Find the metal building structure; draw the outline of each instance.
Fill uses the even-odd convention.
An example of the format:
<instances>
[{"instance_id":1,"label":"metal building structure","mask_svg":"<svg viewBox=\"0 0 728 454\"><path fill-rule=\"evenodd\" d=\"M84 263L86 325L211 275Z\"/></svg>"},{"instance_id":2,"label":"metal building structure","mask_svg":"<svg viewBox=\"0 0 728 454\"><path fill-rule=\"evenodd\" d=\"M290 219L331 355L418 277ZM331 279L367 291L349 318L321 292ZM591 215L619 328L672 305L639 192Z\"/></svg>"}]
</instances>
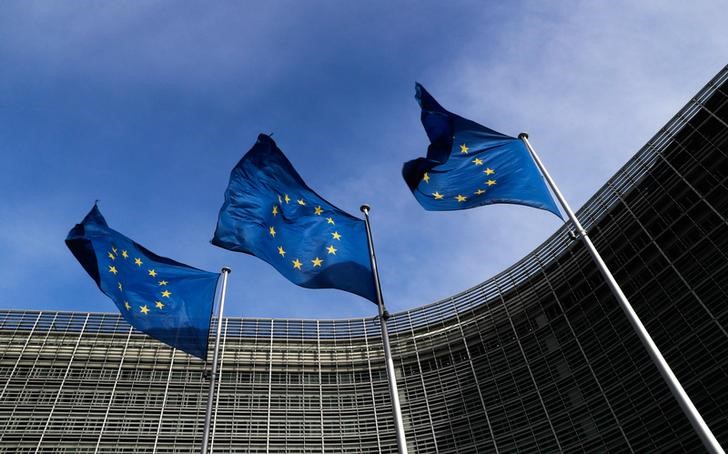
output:
<instances>
[{"instance_id":1,"label":"metal building structure","mask_svg":"<svg viewBox=\"0 0 728 454\"><path fill-rule=\"evenodd\" d=\"M697 452L703 448L580 242L572 240L565 226L516 264L478 286L438 302L393 315L388 322L409 449L416 453L535 452ZM578 215L665 357L722 446L728 444L728 71L727 66L583 206ZM133 331L117 314L56 312L0 311L0 453L183 453L199 451L207 388L200 362ZM359 319L331 321L225 318L212 452L291 453L395 453L396 444L377 319Z\"/></svg>"}]
</instances>

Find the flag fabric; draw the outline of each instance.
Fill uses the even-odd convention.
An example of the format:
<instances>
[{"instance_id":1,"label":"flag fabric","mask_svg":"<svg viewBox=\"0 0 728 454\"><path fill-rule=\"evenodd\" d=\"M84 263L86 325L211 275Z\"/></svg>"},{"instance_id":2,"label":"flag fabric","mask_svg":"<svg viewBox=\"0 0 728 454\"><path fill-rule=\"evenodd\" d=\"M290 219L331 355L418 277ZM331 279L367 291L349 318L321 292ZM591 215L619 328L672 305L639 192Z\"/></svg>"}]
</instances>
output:
<instances>
[{"instance_id":1,"label":"flag fabric","mask_svg":"<svg viewBox=\"0 0 728 454\"><path fill-rule=\"evenodd\" d=\"M71 229L65 241L70 250L101 290L115 303L125 320L135 328L166 344L205 360L207 356L210 324L219 274L200 270L155 254L108 226L98 208L95 204L82 222Z\"/></svg>"},{"instance_id":2,"label":"flag fabric","mask_svg":"<svg viewBox=\"0 0 728 454\"><path fill-rule=\"evenodd\" d=\"M522 140L505 135L445 110L420 84L416 84L416 98L421 107L421 120L431 143L426 157L405 162L402 172L404 179L417 200L425 209L434 211L467 209L490 204L501 203L519 204L547 210L563 219L551 195L541 174Z\"/></svg>"},{"instance_id":3,"label":"flag fabric","mask_svg":"<svg viewBox=\"0 0 728 454\"><path fill-rule=\"evenodd\" d=\"M212 243L223 248L253 255L267 262L293 283L306 288L335 288L356 294L376 303L376 293L369 256L365 222L335 207L308 187L270 136L261 134L252 148L245 154L232 171Z\"/></svg>"}]
</instances>

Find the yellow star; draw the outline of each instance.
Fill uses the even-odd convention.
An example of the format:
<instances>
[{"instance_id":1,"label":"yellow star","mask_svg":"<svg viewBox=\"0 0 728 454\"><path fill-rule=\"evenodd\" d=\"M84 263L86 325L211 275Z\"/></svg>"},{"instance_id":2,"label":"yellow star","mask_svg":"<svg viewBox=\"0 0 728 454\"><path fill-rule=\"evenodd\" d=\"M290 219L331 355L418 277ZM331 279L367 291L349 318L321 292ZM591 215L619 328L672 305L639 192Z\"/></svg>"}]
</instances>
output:
<instances>
[{"instance_id":1,"label":"yellow star","mask_svg":"<svg viewBox=\"0 0 728 454\"><path fill-rule=\"evenodd\" d=\"M275 217L278 213L278 206L274 206L272 210L272 213Z\"/></svg>"},{"instance_id":2,"label":"yellow star","mask_svg":"<svg viewBox=\"0 0 728 454\"><path fill-rule=\"evenodd\" d=\"M314 267L320 267L323 261L323 260L317 257L315 259L310 262L312 262Z\"/></svg>"},{"instance_id":3,"label":"yellow star","mask_svg":"<svg viewBox=\"0 0 728 454\"><path fill-rule=\"evenodd\" d=\"M323 209L319 206L315 207L315 211L314 209L316 215L321 215L323 211Z\"/></svg>"},{"instance_id":4,"label":"yellow star","mask_svg":"<svg viewBox=\"0 0 728 454\"><path fill-rule=\"evenodd\" d=\"M479 189L473 194L478 195L480 195L484 193L485 193L485 191L481 189Z\"/></svg>"},{"instance_id":5,"label":"yellow star","mask_svg":"<svg viewBox=\"0 0 728 454\"><path fill-rule=\"evenodd\" d=\"M331 232L333 239L339 240L341 239L341 235L337 232L333 232L332 234Z\"/></svg>"},{"instance_id":6,"label":"yellow star","mask_svg":"<svg viewBox=\"0 0 728 454\"><path fill-rule=\"evenodd\" d=\"M299 205L304 206L306 205L305 201L302 199L298 199L297 202Z\"/></svg>"},{"instance_id":7,"label":"yellow star","mask_svg":"<svg viewBox=\"0 0 728 454\"><path fill-rule=\"evenodd\" d=\"M436 200L439 200L444 198L444 196L438 192L435 192L432 194Z\"/></svg>"},{"instance_id":8,"label":"yellow star","mask_svg":"<svg viewBox=\"0 0 728 454\"><path fill-rule=\"evenodd\" d=\"M430 178L427 172L425 172L423 178L423 180L426 182L424 183L429 183Z\"/></svg>"},{"instance_id":9,"label":"yellow star","mask_svg":"<svg viewBox=\"0 0 728 454\"><path fill-rule=\"evenodd\" d=\"M297 259L296 259L292 261L294 269L298 269L301 270L302 268L302 262L301 262Z\"/></svg>"},{"instance_id":10,"label":"yellow star","mask_svg":"<svg viewBox=\"0 0 728 454\"><path fill-rule=\"evenodd\" d=\"M140 258L135 258L135 260L134 261L137 266L141 266L143 262L142 261Z\"/></svg>"},{"instance_id":11,"label":"yellow star","mask_svg":"<svg viewBox=\"0 0 728 454\"><path fill-rule=\"evenodd\" d=\"M163 297L169 298L171 294L171 292L167 290L166 290L161 293Z\"/></svg>"},{"instance_id":12,"label":"yellow star","mask_svg":"<svg viewBox=\"0 0 728 454\"><path fill-rule=\"evenodd\" d=\"M116 275L118 272L115 266L111 265L109 267L109 272L110 272Z\"/></svg>"},{"instance_id":13,"label":"yellow star","mask_svg":"<svg viewBox=\"0 0 728 454\"><path fill-rule=\"evenodd\" d=\"M157 273L154 269L150 269L149 271L148 269L148 275L152 277L156 277Z\"/></svg>"},{"instance_id":14,"label":"yellow star","mask_svg":"<svg viewBox=\"0 0 728 454\"><path fill-rule=\"evenodd\" d=\"M272 225L269 229L269 232L272 237L275 237L276 233L276 232L273 226Z\"/></svg>"},{"instance_id":15,"label":"yellow star","mask_svg":"<svg viewBox=\"0 0 728 454\"><path fill-rule=\"evenodd\" d=\"M123 291L123 287L121 282L119 282L118 285L118 289L121 291Z\"/></svg>"},{"instance_id":16,"label":"yellow star","mask_svg":"<svg viewBox=\"0 0 728 454\"><path fill-rule=\"evenodd\" d=\"M494 170L490 168L486 168L484 171L485 174L487 175L491 175L495 173L495 171Z\"/></svg>"},{"instance_id":17,"label":"yellow star","mask_svg":"<svg viewBox=\"0 0 728 454\"><path fill-rule=\"evenodd\" d=\"M285 198L284 199L286 204L288 204L289 203L291 199L290 198L287 194L285 194Z\"/></svg>"},{"instance_id":18,"label":"yellow star","mask_svg":"<svg viewBox=\"0 0 728 454\"><path fill-rule=\"evenodd\" d=\"M463 153L467 154L469 149L465 144L461 144L460 147L461 153Z\"/></svg>"},{"instance_id":19,"label":"yellow star","mask_svg":"<svg viewBox=\"0 0 728 454\"><path fill-rule=\"evenodd\" d=\"M160 310L164 308L165 305L160 301L155 301L155 306L160 309Z\"/></svg>"},{"instance_id":20,"label":"yellow star","mask_svg":"<svg viewBox=\"0 0 728 454\"><path fill-rule=\"evenodd\" d=\"M477 166L483 165L483 161L478 158L475 158L472 162Z\"/></svg>"},{"instance_id":21,"label":"yellow star","mask_svg":"<svg viewBox=\"0 0 728 454\"><path fill-rule=\"evenodd\" d=\"M278 197L278 200L281 205L283 202L283 200L281 196L280 195L276 196Z\"/></svg>"},{"instance_id":22,"label":"yellow star","mask_svg":"<svg viewBox=\"0 0 728 454\"><path fill-rule=\"evenodd\" d=\"M112 252L110 252L109 251L108 256L111 260L115 260L115 258L116 258Z\"/></svg>"},{"instance_id":23,"label":"yellow star","mask_svg":"<svg viewBox=\"0 0 728 454\"><path fill-rule=\"evenodd\" d=\"M486 181L486 183L489 187L490 186L495 185L496 183L496 181L494 180L490 180Z\"/></svg>"},{"instance_id":24,"label":"yellow star","mask_svg":"<svg viewBox=\"0 0 728 454\"><path fill-rule=\"evenodd\" d=\"M149 311L149 308L145 305L143 306L141 306L140 309L141 312L146 315Z\"/></svg>"},{"instance_id":25,"label":"yellow star","mask_svg":"<svg viewBox=\"0 0 728 454\"><path fill-rule=\"evenodd\" d=\"M117 254L118 249L116 247L112 247L112 250L114 254Z\"/></svg>"},{"instance_id":26,"label":"yellow star","mask_svg":"<svg viewBox=\"0 0 728 454\"><path fill-rule=\"evenodd\" d=\"M328 254L331 254L336 255L336 253L337 249L332 245L328 246L330 247L327 247Z\"/></svg>"},{"instance_id":27,"label":"yellow star","mask_svg":"<svg viewBox=\"0 0 728 454\"><path fill-rule=\"evenodd\" d=\"M285 257L286 252L282 246L278 246L278 253L283 257Z\"/></svg>"},{"instance_id":28,"label":"yellow star","mask_svg":"<svg viewBox=\"0 0 728 454\"><path fill-rule=\"evenodd\" d=\"M131 305L127 302L129 301L124 301L124 305L127 310L130 310L131 309Z\"/></svg>"},{"instance_id":29,"label":"yellow star","mask_svg":"<svg viewBox=\"0 0 728 454\"><path fill-rule=\"evenodd\" d=\"M467 200L467 197L463 196L459 194L455 197L458 202L463 202Z\"/></svg>"},{"instance_id":30,"label":"yellow star","mask_svg":"<svg viewBox=\"0 0 728 454\"><path fill-rule=\"evenodd\" d=\"M327 218L325 219L327 219L327 223L330 224L335 225L333 218L329 217Z\"/></svg>"},{"instance_id":31,"label":"yellow star","mask_svg":"<svg viewBox=\"0 0 728 454\"><path fill-rule=\"evenodd\" d=\"M128 259L128 252L126 250L122 250L122 256L124 259Z\"/></svg>"},{"instance_id":32,"label":"yellow star","mask_svg":"<svg viewBox=\"0 0 728 454\"><path fill-rule=\"evenodd\" d=\"M162 280L161 282L160 280L158 284L161 286L165 286L169 283L165 280Z\"/></svg>"}]
</instances>

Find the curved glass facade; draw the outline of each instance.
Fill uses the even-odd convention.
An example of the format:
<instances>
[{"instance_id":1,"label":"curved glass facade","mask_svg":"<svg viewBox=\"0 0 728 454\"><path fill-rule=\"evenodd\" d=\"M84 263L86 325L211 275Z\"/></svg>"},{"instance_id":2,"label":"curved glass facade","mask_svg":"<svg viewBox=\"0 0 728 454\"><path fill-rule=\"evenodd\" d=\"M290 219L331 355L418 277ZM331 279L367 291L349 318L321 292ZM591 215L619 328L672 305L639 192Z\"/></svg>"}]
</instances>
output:
<instances>
[{"instance_id":1,"label":"curved glass facade","mask_svg":"<svg viewBox=\"0 0 728 454\"><path fill-rule=\"evenodd\" d=\"M419 453L523 452L699 452L703 447L581 244L563 227L530 255L481 285L436 303L392 315L389 328L409 450ZM664 356L722 445L728 446L728 147L728 66L585 204L578 215ZM208 384L202 363L131 330L117 314L4 311L0 312L0 452L84 452L173 453L199 452ZM358 453L397 452L378 322L374 319L316 321L225 318L221 373L215 415L213 452Z\"/></svg>"}]
</instances>

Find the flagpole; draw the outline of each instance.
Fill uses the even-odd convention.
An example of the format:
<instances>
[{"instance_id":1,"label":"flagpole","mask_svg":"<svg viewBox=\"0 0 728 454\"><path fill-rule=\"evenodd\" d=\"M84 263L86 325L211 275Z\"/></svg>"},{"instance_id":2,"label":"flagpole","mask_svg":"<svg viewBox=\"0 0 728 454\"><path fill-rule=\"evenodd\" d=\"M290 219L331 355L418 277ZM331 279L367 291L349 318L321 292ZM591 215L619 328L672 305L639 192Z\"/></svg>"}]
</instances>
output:
<instances>
[{"instance_id":1,"label":"flagpole","mask_svg":"<svg viewBox=\"0 0 728 454\"><path fill-rule=\"evenodd\" d=\"M389 314L384 305L377 266L368 214L370 209L368 205L364 204L360 208L364 215L369 249L370 261L372 268L376 292L383 346L393 412L397 439L398 449L400 454L407 454L407 445L404 430L398 391L391 352L387 327L387 321Z\"/></svg>"},{"instance_id":2,"label":"flagpole","mask_svg":"<svg viewBox=\"0 0 728 454\"><path fill-rule=\"evenodd\" d=\"M635 312L584 229L529 142L527 133L522 133L518 135L526 146L541 172L572 222L602 274L638 336L672 393L695 430L709 453L722 454L724 451L681 385Z\"/></svg>"},{"instance_id":3,"label":"flagpole","mask_svg":"<svg viewBox=\"0 0 728 454\"><path fill-rule=\"evenodd\" d=\"M231 271L229 267L222 267L223 280L220 303L217 320L216 335L211 375L210 379L204 428L203 440L201 450L201 454L207 454L211 421L212 409L215 386L215 380L217 372L218 356L222 327L222 321L224 310L224 306L226 294L228 276Z\"/></svg>"}]
</instances>

